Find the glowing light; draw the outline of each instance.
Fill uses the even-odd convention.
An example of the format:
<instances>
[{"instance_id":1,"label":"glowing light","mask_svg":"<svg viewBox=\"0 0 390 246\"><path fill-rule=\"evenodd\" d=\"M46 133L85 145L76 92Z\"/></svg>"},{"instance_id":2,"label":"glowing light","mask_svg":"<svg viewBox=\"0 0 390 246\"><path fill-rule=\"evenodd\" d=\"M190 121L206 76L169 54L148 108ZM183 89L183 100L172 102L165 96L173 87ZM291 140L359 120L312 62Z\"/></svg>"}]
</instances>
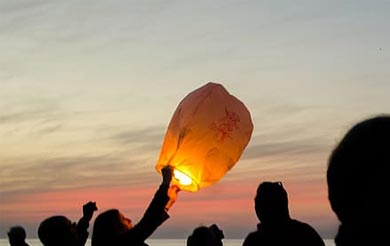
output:
<instances>
[{"instance_id":1,"label":"glowing light","mask_svg":"<svg viewBox=\"0 0 390 246\"><path fill-rule=\"evenodd\" d=\"M176 169L175 169L173 173L175 178L179 181L180 184L185 185L190 185L192 183L192 179L187 175Z\"/></svg>"}]
</instances>

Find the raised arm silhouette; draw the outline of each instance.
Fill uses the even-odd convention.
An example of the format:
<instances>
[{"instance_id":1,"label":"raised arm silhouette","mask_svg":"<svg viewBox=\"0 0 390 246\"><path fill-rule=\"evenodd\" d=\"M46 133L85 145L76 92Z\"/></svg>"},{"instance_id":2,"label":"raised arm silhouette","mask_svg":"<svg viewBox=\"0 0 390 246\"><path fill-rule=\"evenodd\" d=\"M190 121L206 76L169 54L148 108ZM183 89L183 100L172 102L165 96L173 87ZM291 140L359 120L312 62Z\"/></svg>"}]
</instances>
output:
<instances>
[{"instance_id":1,"label":"raised arm silhouette","mask_svg":"<svg viewBox=\"0 0 390 246\"><path fill-rule=\"evenodd\" d=\"M92 218L94 211L97 211L96 203L91 201L83 205L83 215L80 219L77 224L72 222L71 220L66 217L62 215L57 215L49 217L40 223L38 230L38 236L40 240L44 246L84 246L88 238L89 233L88 231L89 223Z\"/></svg>"},{"instance_id":2,"label":"raised arm silhouette","mask_svg":"<svg viewBox=\"0 0 390 246\"><path fill-rule=\"evenodd\" d=\"M178 187L170 185L172 177L172 169L167 165L162 171L163 180L142 218L138 223L133 226L132 221L124 216L118 209L112 209L108 210L98 215L94 223L92 238L92 246L121 246L146 245L145 240L165 221L169 218L168 210L176 200L177 195L179 191Z\"/></svg>"},{"instance_id":3,"label":"raised arm silhouette","mask_svg":"<svg viewBox=\"0 0 390 246\"><path fill-rule=\"evenodd\" d=\"M390 115L381 115L359 122L350 129L330 155L327 172L328 192L329 200L332 208L341 223L339 227L335 242L337 246L345 246L390 245L389 233L390 231L390 202L389 198L390 190Z\"/></svg>"},{"instance_id":4,"label":"raised arm silhouette","mask_svg":"<svg viewBox=\"0 0 390 246\"><path fill-rule=\"evenodd\" d=\"M256 214L260 222L257 226L257 231L250 233L245 239L243 245L246 246L285 246L289 245L294 246L325 246L324 242L320 236L313 227L306 223L291 218L289 213L288 202L288 195L281 182L263 182L258 187L255 199L255 208Z\"/></svg>"}]
</instances>

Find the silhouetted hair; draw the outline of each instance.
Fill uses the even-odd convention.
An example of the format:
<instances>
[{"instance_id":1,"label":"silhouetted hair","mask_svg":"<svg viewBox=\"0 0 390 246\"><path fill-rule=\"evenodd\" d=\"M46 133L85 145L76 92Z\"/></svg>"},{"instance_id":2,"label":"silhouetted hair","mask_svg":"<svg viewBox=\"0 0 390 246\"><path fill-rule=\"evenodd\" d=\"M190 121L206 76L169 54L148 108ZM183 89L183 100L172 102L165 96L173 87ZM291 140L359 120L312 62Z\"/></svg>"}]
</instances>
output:
<instances>
[{"instance_id":1,"label":"silhouetted hair","mask_svg":"<svg viewBox=\"0 0 390 246\"><path fill-rule=\"evenodd\" d=\"M257 193L255 199L255 207L256 213L260 221L264 223L269 223L278 222L281 220L290 219L289 213L288 202L288 195L281 182L263 182L258 186Z\"/></svg>"},{"instance_id":2,"label":"silhouetted hair","mask_svg":"<svg viewBox=\"0 0 390 246\"><path fill-rule=\"evenodd\" d=\"M38 236L41 242L46 246L69 246L78 245L78 240L75 225L72 225L72 223L69 219L64 216L52 216L42 221L38 229Z\"/></svg>"},{"instance_id":3,"label":"silhouetted hair","mask_svg":"<svg viewBox=\"0 0 390 246\"><path fill-rule=\"evenodd\" d=\"M390 191L390 116L380 116L360 122L351 128L331 154L327 172L328 190L328 194L331 206L341 222L352 223L362 223L366 224L370 221L376 224L379 220L388 223L389 215L389 210L388 203L384 202Z\"/></svg>"},{"instance_id":4,"label":"silhouetted hair","mask_svg":"<svg viewBox=\"0 0 390 246\"><path fill-rule=\"evenodd\" d=\"M110 209L98 215L95 220L93 228L93 232L91 245L96 246L110 245L117 239L119 235L127 231L127 229L122 223L120 219L120 214L119 210L115 209Z\"/></svg>"},{"instance_id":5,"label":"silhouetted hair","mask_svg":"<svg viewBox=\"0 0 390 246\"><path fill-rule=\"evenodd\" d=\"M222 240L224 237L222 230L219 229L217 225L214 224L209 227L205 226L200 226L194 229L193 233L187 238L187 246L222 246Z\"/></svg>"}]
</instances>

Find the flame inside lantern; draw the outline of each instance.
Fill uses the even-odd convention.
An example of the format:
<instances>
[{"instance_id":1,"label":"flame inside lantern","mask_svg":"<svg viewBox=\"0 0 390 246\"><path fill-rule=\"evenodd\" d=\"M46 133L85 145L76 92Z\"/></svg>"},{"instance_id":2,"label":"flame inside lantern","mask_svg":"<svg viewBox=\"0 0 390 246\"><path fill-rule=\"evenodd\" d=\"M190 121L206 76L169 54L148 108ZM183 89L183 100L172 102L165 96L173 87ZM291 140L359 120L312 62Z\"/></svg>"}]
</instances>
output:
<instances>
[{"instance_id":1,"label":"flame inside lantern","mask_svg":"<svg viewBox=\"0 0 390 246\"><path fill-rule=\"evenodd\" d=\"M187 186L192 184L193 182L192 178L177 169L174 169L173 175L174 173L174 178L177 179L180 184L183 185Z\"/></svg>"}]
</instances>

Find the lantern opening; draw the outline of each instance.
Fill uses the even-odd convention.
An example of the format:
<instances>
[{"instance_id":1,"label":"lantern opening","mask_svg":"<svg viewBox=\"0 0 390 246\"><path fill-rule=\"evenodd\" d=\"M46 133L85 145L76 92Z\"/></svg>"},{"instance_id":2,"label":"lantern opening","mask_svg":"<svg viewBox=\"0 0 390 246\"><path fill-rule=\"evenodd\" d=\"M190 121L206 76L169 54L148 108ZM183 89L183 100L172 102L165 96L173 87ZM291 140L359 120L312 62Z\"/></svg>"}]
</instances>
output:
<instances>
[{"instance_id":1,"label":"lantern opening","mask_svg":"<svg viewBox=\"0 0 390 246\"><path fill-rule=\"evenodd\" d=\"M180 184L188 186L186 185L189 185L193 183L192 178L180 171L176 169L175 168L173 173L175 178L176 179L178 180Z\"/></svg>"}]
</instances>

